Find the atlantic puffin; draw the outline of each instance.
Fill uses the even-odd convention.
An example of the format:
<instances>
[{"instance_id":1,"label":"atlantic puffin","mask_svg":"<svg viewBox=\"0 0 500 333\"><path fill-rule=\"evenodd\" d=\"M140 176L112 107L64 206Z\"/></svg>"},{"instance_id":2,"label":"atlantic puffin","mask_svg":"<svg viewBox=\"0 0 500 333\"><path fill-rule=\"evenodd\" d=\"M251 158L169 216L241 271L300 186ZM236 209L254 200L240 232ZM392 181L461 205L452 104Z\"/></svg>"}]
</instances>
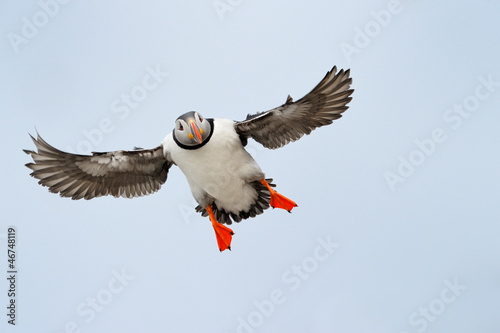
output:
<instances>
[{"instance_id":1,"label":"atlantic puffin","mask_svg":"<svg viewBox=\"0 0 500 333\"><path fill-rule=\"evenodd\" d=\"M289 213L297 204L274 190L275 184L268 178L245 148L250 137L267 148L275 149L297 140L318 127L328 125L342 116L352 98L350 70L337 70L336 65L311 92L295 102L289 95L283 105L264 112L249 115L242 121L214 118L206 118L196 111L187 112L176 119L174 128L157 148L149 149L122 150L111 152L94 152L90 155L78 155L59 150L45 142L37 132L37 139L30 135L38 151L24 150L35 162L25 164L33 172L29 175L39 179L39 184L48 187L49 191L75 200L94 198L107 195L129 198L147 195L158 191L167 178L168 172L172 165L178 166L187 178L192 194L198 205L195 209L203 216L208 216L213 226L220 251L230 250L233 232L227 225L261 214L269 207L286 209Z\"/></svg>"}]
</instances>

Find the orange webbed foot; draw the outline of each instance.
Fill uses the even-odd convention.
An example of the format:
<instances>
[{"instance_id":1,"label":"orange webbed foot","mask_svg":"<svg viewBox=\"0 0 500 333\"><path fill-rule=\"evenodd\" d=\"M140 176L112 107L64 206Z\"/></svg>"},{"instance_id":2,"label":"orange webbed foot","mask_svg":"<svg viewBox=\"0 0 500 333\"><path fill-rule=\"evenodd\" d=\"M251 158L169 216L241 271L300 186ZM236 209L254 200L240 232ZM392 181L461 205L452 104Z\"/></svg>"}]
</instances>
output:
<instances>
[{"instance_id":1,"label":"orange webbed foot","mask_svg":"<svg viewBox=\"0 0 500 333\"><path fill-rule=\"evenodd\" d=\"M233 231L229 228L216 221L213 211L210 205L207 205L207 211L215 232L218 245L219 249L221 252L227 249L231 250L232 235L234 235Z\"/></svg>"},{"instance_id":2,"label":"orange webbed foot","mask_svg":"<svg viewBox=\"0 0 500 333\"><path fill-rule=\"evenodd\" d=\"M263 185L267 187L270 192L271 197L270 202L271 207L275 208L279 208L287 210L289 213L295 207L297 207L297 204L292 200L280 194L271 188L270 186L264 178L261 182Z\"/></svg>"}]
</instances>

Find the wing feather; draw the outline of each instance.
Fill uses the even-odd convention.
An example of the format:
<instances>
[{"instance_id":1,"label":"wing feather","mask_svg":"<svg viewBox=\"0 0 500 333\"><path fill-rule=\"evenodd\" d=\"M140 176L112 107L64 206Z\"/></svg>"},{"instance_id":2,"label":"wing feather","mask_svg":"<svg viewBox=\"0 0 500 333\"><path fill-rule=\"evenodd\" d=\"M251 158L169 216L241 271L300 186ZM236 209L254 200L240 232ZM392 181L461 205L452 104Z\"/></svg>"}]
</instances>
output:
<instances>
[{"instance_id":1,"label":"wing feather","mask_svg":"<svg viewBox=\"0 0 500 333\"><path fill-rule=\"evenodd\" d=\"M276 108L253 115L248 115L246 120L234 123L237 132L243 139L252 138L267 148L274 149L279 148L302 137L311 133L315 128L331 124L335 120L341 117L343 112L349 109L347 105L352 98L353 89L349 89L353 79L349 77L351 71L342 69L337 73L337 67L333 67L319 84L310 92L302 98L295 102L288 96L286 103Z\"/></svg>"},{"instance_id":2,"label":"wing feather","mask_svg":"<svg viewBox=\"0 0 500 333\"><path fill-rule=\"evenodd\" d=\"M147 149L128 151L119 151L103 153L93 153L93 155L80 155L63 152L50 145L38 135L36 139L30 135L38 151L23 150L33 158L33 162L25 165L32 170L31 176L39 179L39 184L48 187L50 192L58 193L63 197L69 197L73 199L90 199L101 196L110 195L129 198L147 195L158 191L167 178L168 172L173 163L164 152L162 145L152 149Z\"/></svg>"}]
</instances>

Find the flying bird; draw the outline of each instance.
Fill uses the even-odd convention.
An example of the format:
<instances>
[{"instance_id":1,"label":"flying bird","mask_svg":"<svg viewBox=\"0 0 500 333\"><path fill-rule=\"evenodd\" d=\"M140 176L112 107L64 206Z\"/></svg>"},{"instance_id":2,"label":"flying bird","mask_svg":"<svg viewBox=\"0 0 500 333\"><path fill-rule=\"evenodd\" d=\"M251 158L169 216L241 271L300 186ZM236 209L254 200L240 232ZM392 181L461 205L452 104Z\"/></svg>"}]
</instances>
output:
<instances>
[{"instance_id":1,"label":"flying bird","mask_svg":"<svg viewBox=\"0 0 500 333\"><path fill-rule=\"evenodd\" d=\"M49 191L75 200L88 199L109 195L130 198L147 195L156 192L166 182L169 169L174 165L178 166L187 178L192 194L198 205L195 209L203 216L208 216L215 231L217 243L220 251L231 249L233 231L225 226L261 214L269 207L286 209L289 213L298 204L274 190L275 184L268 178L245 148L250 137L269 149L279 148L302 137L318 127L328 125L342 116L352 98L350 70L338 70L334 66L313 90L295 102L289 95L284 104L268 111L249 115L242 121L203 117L198 111L187 112L176 119L174 128L157 148L149 149L122 150L111 152L94 152L90 155L71 154L55 148L42 139L38 133L36 139L30 135L38 151L24 150L35 162L25 164L32 171L31 175L39 180L39 184L48 187Z\"/></svg>"}]
</instances>

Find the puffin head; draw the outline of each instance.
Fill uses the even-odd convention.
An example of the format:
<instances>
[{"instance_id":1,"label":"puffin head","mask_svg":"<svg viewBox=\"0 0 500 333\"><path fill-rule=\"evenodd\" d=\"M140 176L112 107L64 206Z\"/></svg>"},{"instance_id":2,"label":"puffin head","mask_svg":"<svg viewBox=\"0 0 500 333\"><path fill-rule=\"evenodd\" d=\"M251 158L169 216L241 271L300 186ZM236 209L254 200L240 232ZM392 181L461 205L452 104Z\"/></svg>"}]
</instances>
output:
<instances>
[{"instance_id":1,"label":"puffin head","mask_svg":"<svg viewBox=\"0 0 500 333\"><path fill-rule=\"evenodd\" d=\"M196 149L206 144L212 135L213 127L213 123L212 119L206 119L197 112L195 111L191 111L179 116L176 120L173 135L174 141L181 147L187 149Z\"/></svg>"}]
</instances>

